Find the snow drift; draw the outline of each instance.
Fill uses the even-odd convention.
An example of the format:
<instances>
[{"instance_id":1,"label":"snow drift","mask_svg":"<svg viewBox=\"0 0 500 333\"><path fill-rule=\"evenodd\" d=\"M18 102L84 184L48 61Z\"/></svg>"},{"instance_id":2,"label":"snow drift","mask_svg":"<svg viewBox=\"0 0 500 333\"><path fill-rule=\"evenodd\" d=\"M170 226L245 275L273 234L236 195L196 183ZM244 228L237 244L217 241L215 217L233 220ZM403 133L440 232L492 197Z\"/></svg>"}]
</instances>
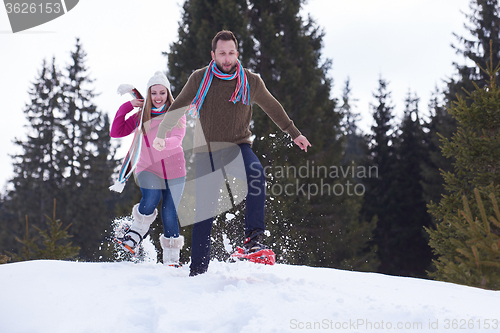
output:
<instances>
[{"instance_id":1,"label":"snow drift","mask_svg":"<svg viewBox=\"0 0 500 333\"><path fill-rule=\"evenodd\" d=\"M426 280L338 270L279 264L270 266L242 262L234 263L212 262L207 273L196 277L188 277L189 269L186 265L178 269L154 263L90 263L55 261L32 261L0 265L0 333L72 333L221 332L345 332L491 332L500 330L500 293L447 283Z\"/></svg>"}]
</instances>

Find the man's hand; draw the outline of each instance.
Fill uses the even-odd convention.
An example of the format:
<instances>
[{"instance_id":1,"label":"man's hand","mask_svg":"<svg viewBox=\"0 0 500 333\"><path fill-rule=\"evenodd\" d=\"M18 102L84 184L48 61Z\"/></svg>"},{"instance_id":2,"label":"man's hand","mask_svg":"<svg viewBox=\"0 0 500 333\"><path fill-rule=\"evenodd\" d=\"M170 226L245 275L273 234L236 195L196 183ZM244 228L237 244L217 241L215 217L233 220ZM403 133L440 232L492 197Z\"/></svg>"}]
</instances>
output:
<instances>
[{"instance_id":1,"label":"man's hand","mask_svg":"<svg viewBox=\"0 0 500 333\"><path fill-rule=\"evenodd\" d=\"M153 142L153 147L159 151L163 151L161 150L165 149L165 139L161 139L157 137L156 136Z\"/></svg>"},{"instance_id":2,"label":"man's hand","mask_svg":"<svg viewBox=\"0 0 500 333\"><path fill-rule=\"evenodd\" d=\"M303 151L304 149L306 153L307 151L307 147L310 147L311 145L310 143L304 135L301 135L294 139L294 141Z\"/></svg>"}]
</instances>

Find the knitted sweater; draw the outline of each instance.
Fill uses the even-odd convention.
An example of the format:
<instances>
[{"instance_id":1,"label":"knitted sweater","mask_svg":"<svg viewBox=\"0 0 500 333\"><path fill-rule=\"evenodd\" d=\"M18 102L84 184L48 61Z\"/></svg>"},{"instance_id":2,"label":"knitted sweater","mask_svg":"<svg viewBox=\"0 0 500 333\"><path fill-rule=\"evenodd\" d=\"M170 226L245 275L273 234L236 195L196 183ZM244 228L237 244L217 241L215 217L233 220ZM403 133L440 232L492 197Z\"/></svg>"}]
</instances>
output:
<instances>
[{"instance_id":1,"label":"knitted sweater","mask_svg":"<svg viewBox=\"0 0 500 333\"><path fill-rule=\"evenodd\" d=\"M201 125L206 142L226 142L236 144L251 143L250 138L252 134L249 127L252 116L252 104L257 103L282 131L289 133L293 139L301 135L300 131L296 128L279 102L269 92L260 76L245 69L249 84L250 98L250 105L245 105L239 101L235 104L229 101L236 87L236 80L223 80L214 76L202 106L199 113ZM159 126L157 133L158 138L164 138L167 132L173 128L177 122L184 114L196 95L207 66L192 73L186 84L169 109L167 115Z\"/></svg>"},{"instance_id":2,"label":"knitted sweater","mask_svg":"<svg viewBox=\"0 0 500 333\"><path fill-rule=\"evenodd\" d=\"M152 144L158 130L158 127L164 117L161 116L150 119L150 128L147 134L142 136L142 147L136 170L136 175L142 171L149 171L164 179L172 179L186 176L186 172L184 154L181 144L185 134L185 128L176 127L169 131L165 139L166 145L166 149L161 152L153 148ZM113 121L110 132L111 137L118 138L126 136L132 133L135 129L138 114L133 115L126 119L126 115L134 108L130 102L126 102L118 110ZM180 121L185 125L186 121L185 115Z\"/></svg>"}]
</instances>

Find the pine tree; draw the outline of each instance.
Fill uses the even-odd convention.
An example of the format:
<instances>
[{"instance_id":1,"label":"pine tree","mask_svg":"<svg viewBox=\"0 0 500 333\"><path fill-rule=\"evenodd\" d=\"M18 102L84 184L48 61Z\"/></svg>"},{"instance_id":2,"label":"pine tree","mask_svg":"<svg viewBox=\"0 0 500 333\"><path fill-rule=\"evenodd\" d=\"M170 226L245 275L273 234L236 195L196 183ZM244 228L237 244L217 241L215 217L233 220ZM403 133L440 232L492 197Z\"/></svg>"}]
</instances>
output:
<instances>
[{"instance_id":1,"label":"pine tree","mask_svg":"<svg viewBox=\"0 0 500 333\"><path fill-rule=\"evenodd\" d=\"M345 82L342 97L342 104L339 109L339 111L343 116L341 124L342 130L345 135L345 144L342 162L343 165L353 162L357 165L367 166L368 146L367 138L363 135L358 126L359 114L353 111L354 107L353 103L358 100L352 98L352 91L349 77Z\"/></svg>"},{"instance_id":2,"label":"pine tree","mask_svg":"<svg viewBox=\"0 0 500 333\"><path fill-rule=\"evenodd\" d=\"M5 264L9 262L10 260L11 262L11 258L9 256L2 254L0 254L0 264Z\"/></svg>"},{"instance_id":3,"label":"pine tree","mask_svg":"<svg viewBox=\"0 0 500 333\"><path fill-rule=\"evenodd\" d=\"M107 115L98 110L92 99L96 96L92 88L93 81L89 76L86 64L86 54L79 39L77 39L75 49L71 54L71 61L67 68L67 78L64 83L64 105L61 121L61 143L60 160L65 161L62 167L65 173L64 198L62 204L65 208L62 218L73 221L73 231L79 236L74 242L82 248L81 255L88 259L95 259L96 253L104 236L104 230L110 225L113 215L111 194L108 189L112 174L117 164L114 158L114 148L111 144L108 130L110 125Z\"/></svg>"},{"instance_id":4,"label":"pine tree","mask_svg":"<svg viewBox=\"0 0 500 333\"><path fill-rule=\"evenodd\" d=\"M29 131L26 139L15 139L14 144L20 148L21 153L12 156L15 176L10 180L13 189L5 196L3 208L5 212L1 222L4 231L2 242L4 249L14 250L17 245L14 240L14 235L21 233L20 222L24 221L24 214L28 215L34 226L42 226L45 220L44 216L46 209L50 207L51 200L59 195L59 191L62 181L62 176L59 169L60 163L57 154L59 147L57 141L57 127L59 123L58 117L61 111L62 92L60 88L61 73L56 67L54 58L49 65L44 59L41 69L35 82L29 92L30 103L26 105L24 112L29 123Z\"/></svg>"},{"instance_id":5,"label":"pine tree","mask_svg":"<svg viewBox=\"0 0 500 333\"><path fill-rule=\"evenodd\" d=\"M464 26L470 31L471 39L454 34L457 39L458 45L452 45L457 54L462 55L466 62L464 64L454 63L456 74L447 80L447 86L444 92L444 101L437 104L437 96L431 102L430 109L434 112L429 125L429 134L427 139L429 144L430 162L425 171L427 203L438 202L444 193L442 182L441 172L453 172L454 157L444 158L439 147L441 136L449 140L457 129L456 120L445 110L452 107L458 96L466 97L465 91L474 91L474 82L480 86L484 86L489 78L479 67L485 68L491 51L494 63L500 60L500 9L497 0L471 0L469 5L471 13L464 16L470 22Z\"/></svg>"},{"instance_id":6,"label":"pine tree","mask_svg":"<svg viewBox=\"0 0 500 333\"><path fill-rule=\"evenodd\" d=\"M63 114L60 128L63 133L61 140L64 144L64 147L60 153L64 157L65 163L65 170L68 174L66 180L73 185L81 186L84 179L87 178L90 172L86 167L94 150L94 142L98 139L94 136L95 131L105 125L100 123L102 117L101 113L97 111L97 107L93 104L92 100L96 95L90 87L93 82L89 77L87 73L88 69L85 65L86 54L78 38L76 41L76 50L71 53L71 62L67 69L68 76L64 83L65 96Z\"/></svg>"},{"instance_id":7,"label":"pine tree","mask_svg":"<svg viewBox=\"0 0 500 333\"><path fill-rule=\"evenodd\" d=\"M419 98L409 92L405 101L404 117L395 144L395 152L396 158L394 166L393 181L390 191L391 202L388 208L390 212L388 246L389 250L381 264L386 273L420 277L425 277L425 271L430 267L432 254L424 228L430 226L431 218L427 211L422 184L422 162L428 160L428 153L424 144L424 134L420 118L419 104Z\"/></svg>"},{"instance_id":8,"label":"pine tree","mask_svg":"<svg viewBox=\"0 0 500 333\"><path fill-rule=\"evenodd\" d=\"M457 53L462 55L473 64L472 66L467 64L462 65L455 63L455 67L458 73L458 78L448 80L448 91L445 93L448 101L448 106L451 106L452 101L456 101L456 95L465 96L465 91L471 91L475 89L473 84L474 82L479 86L484 86L489 78L480 68L486 68L487 63L491 52L495 65L500 59L500 10L498 0L471 0L470 5L471 14L464 14L471 24L466 26L473 38L471 39L454 34L461 46L453 46Z\"/></svg>"},{"instance_id":9,"label":"pine tree","mask_svg":"<svg viewBox=\"0 0 500 333\"><path fill-rule=\"evenodd\" d=\"M26 214L25 219L25 233L22 239L18 237L13 238L24 246L22 248L18 254L14 253L6 252L13 257L15 261L25 261L30 260L35 258L34 252L39 249L36 242L39 237L30 237L28 216Z\"/></svg>"},{"instance_id":10,"label":"pine tree","mask_svg":"<svg viewBox=\"0 0 500 333\"><path fill-rule=\"evenodd\" d=\"M63 223L56 219L56 200L54 200L53 213L52 218L45 214L46 222L46 229L34 226L39 235L35 237L29 237L29 227L28 218L26 215L26 232L23 239L16 237L17 241L23 244L23 250L18 254L9 253L12 257L13 261L22 261L42 259L62 260L67 259L71 259L78 255L80 248L77 246L73 246L69 239L69 238L74 237L68 233L68 229L72 224L67 225L64 229L61 229ZM41 246L36 245L39 238L41 241Z\"/></svg>"},{"instance_id":11,"label":"pine tree","mask_svg":"<svg viewBox=\"0 0 500 333\"><path fill-rule=\"evenodd\" d=\"M391 100L391 93L388 88L388 82L381 77L378 82L378 86L377 90L373 95L378 104L372 104L373 116L375 123L372 127L372 133L369 137L369 168L376 168L376 175L365 180L366 192L362 212L363 218L368 221L373 221L377 223L377 227L374 233L374 238L373 243L377 246L378 252L378 256L383 263L389 255L390 251L388 246L389 242L389 235L390 217L392 213L390 209L391 200L390 191L392 187L393 177L393 168L395 160L394 141L395 129L393 123L393 111L394 107Z\"/></svg>"},{"instance_id":12,"label":"pine tree","mask_svg":"<svg viewBox=\"0 0 500 333\"><path fill-rule=\"evenodd\" d=\"M377 247L372 245L374 231L376 227L376 221L363 221L364 217L361 210L365 197L364 195L362 201L360 197L349 200L345 203L351 207L345 212L349 215L349 211L356 213L348 227L350 229L348 235L355 236L352 238L348 237L342 238L336 237L336 241L345 242L336 248L338 258L352 258L351 260L355 262L359 260L366 260L370 263L363 269L373 271L378 267L380 262L376 254ZM354 112L354 104L357 100L352 97L352 93L350 80L348 77L345 82L341 97L342 103L339 108L339 112L343 117L341 124L341 130L344 136L343 147L342 165L344 169L351 168L355 168L359 170L370 170L370 163L368 159L368 138L361 131L358 126L359 114ZM351 175L348 180L355 186L359 186L365 190L368 182L365 177L356 177ZM361 248L369 249L369 252L360 257L359 253L354 253L356 250L356 246L350 247L348 243L352 241L355 245L359 240L363 243L358 246ZM359 265L348 264L348 260L344 259L344 264L340 267L345 268L359 267ZM353 253L346 253L346 251L353 250ZM362 236L357 239L356 234ZM342 229L338 233L343 234Z\"/></svg>"},{"instance_id":13,"label":"pine tree","mask_svg":"<svg viewBox=\"0 0 500 333\"><path fill-rule=\"evenodd\" d=\"M458 237L450 240L456 250L454 256L449 258L441 257L438 263L440 276L446 281L477 287L496 290L500 290L500 211L498 203L498 189L490 186L485 190L481 191L474 189L475 200L470 205L467 197L463 195L463 209L459 209L458 214L447 220L448 226L442 224L437 226L437 232L446 232L446 227L455 229ZM473 215L471 211L471 205L479 211L479 215ZM486 202L481 198L487 196ZM436 245L433 240L431 244Z\"/></svg>"},{"instance_id":14,"label":"pine tree","mask_svg":"<svg viewBox=\"0 0 500 333\"><path fill-rule=\"evenodd\" d=\"M425 130L424 139L424 143L428 154L428 158L422 161L422 184L424 191L424 197L427 204L440 201L442 196L445 192L443 181L442 172L448 172L453 170L452 158L447 158L442 155L440 147L442 137L450 138L456 129L456 123L449 113L445 106L445 102L440 99L441 92L436 88L428 105L431 114L430 121L423 124Z\"/></svg>"},{"instance_id":15,"label":"pine tree","mask_svg":"<svg viewBox=\"0 0 500 333\"><path fill-rule=\"evenodd\" d=\"M178 29L178 40L170 45L170 52L162 53L168 57L168 71L167 75L171 84L172 93L175 97L180 91L193 71L208 65L212 48L211 42L216 33L221 30L231 30L235 35L239 43L240 60L245 68L249 66L249 58L253 53L254 43L248 32L247 0L229 0L225 1L211 0L189 0L184 2L181 22Z\"/></svg>"},{"instance_id":16,"label":"pine tree","mask_svg":"<svg viewBox=\"0 0 500 333\"><path fill-rule=\"evenodd\" d=\"M462 232L452 221L456 221L459 210L468 210L464 206L462 198L470 205L470 216L483 216L479 208L479 203L473 205L475 187L480 193L489 187L488 192L497 198L499 194L500 176L498 171L500 167L500 90L496 83L496 79L499 67L494 68L492 56L485 72L489 77L488 85L481 87L475 84L475 90L468 93L466 98L460 97L450 110L458 125L458 130L451 139L443 138L442 152L444 156L454 156L456 160L454 171L445 173L445 187L449 194L445 195L439 203L430 205L430 211L438 222L436 229L428 229L431 238L430 244L438 258L434 262L437 270L430 275L441 280L463 283L469 283L462 281L454 281L453 275L450 275L448 270L449 262L460 266L460 261L457 257L457 243L469 244L472 234ZM478 276L471 276L469 282L477 281Z\"/></svg>"}]
</instances>

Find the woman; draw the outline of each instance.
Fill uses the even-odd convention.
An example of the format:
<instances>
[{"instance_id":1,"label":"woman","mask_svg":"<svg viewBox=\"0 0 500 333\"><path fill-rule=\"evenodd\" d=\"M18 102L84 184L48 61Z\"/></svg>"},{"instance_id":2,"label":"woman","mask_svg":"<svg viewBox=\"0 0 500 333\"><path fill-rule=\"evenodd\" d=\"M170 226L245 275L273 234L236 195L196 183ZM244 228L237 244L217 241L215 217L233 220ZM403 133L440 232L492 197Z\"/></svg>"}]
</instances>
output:
<instances>
[{"instance_id":1,"label":"woman","mask_svg":"<svg viewBox=\"0 0 500 333\"><path fill-rule=\"evenodd\" d=\"M136 146L138 159L135 165L135 176L142 193L142 200L132 208L133 223L123 236L115 239L120 245L135 255L143 239L147 236L151 224L157 216L157 206L161 200L161 216L164 232L160 237L160 241L163 251L163 264L179 267L180 251L184 244L184 237L179 234L179 227L177 219L177 211L184 187L186 174L184 154L181 144L184 137L186 120L185 115L168 134L165 139L166 150L161 152L153 148L152 144L164 115L173 101L169 81L163 73L159 71L148 81L146 101L137 98L123 104L116 113L110 132L111 137L118 138L130 135L134 130L138 137ZM127 118L126 116L136 107L142 108L139 112Z\"/></svg>"}]
</instances>

